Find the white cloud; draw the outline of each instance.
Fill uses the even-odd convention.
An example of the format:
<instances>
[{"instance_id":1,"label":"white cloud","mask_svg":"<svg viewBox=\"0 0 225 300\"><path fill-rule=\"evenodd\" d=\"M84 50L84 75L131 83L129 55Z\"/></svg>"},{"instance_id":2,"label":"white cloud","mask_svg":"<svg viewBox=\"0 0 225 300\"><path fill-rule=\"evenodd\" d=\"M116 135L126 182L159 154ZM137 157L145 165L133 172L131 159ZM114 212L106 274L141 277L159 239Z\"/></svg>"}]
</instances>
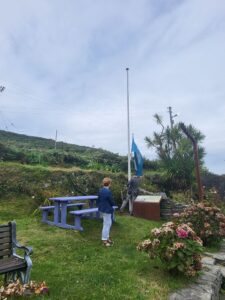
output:
<instances>
[{"instance_id":1,"label":"white cloud","mask_svg":"<svg viewBox=\"0 0 225 300\"><path fill-rule=\"evenodd\" d=\"M207 152L206 163L210 170L220 173L225 173L221 160L223 156L224 136L223 122L225 109L224 101L225 89L223 82L225 77L225 2L221 0L162 1L158 0L94 1L46 1L10 0L6 2L1 1L0 22L0 85L5 85L6 89L0 96L0 110L6 118L15 124L18 132L47 137L54 137L56 128L62 140L79 144L100 147L123 154L127 154L126 129L126 67L130 66L130 100L131 128L141 152L153 159L154 154L146 148L144 137L151 134L156 128L152 115L157 112L163 115L165 120L169 121L167 107L172 106L174 111L181 113L177 120L181 120L188 124L191 123L206 135L204 145Z\"/></svg>"}]
</instances>

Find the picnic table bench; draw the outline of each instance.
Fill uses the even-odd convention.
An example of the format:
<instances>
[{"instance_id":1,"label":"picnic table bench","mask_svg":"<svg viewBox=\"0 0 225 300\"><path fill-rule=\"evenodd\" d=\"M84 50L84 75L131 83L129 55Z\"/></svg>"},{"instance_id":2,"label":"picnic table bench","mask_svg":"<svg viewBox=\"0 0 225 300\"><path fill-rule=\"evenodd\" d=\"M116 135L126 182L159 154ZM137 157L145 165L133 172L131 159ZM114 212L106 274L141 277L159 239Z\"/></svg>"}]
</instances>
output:
<instances>
[{"instance_id":1,"label":"picnic table bench","mask_svg":"<svg viewBox=\"0 0 225 300\"><path fill-rule=\"evenodd\" d=\"M50 212L55 210L55 206L40 206L39 208L42 212L42 222L45 223L49 223L48 218ZM69 203L71 204L67 204L67 208L74 207L78 207L80 210L84 205L86 203Z\"/></svg>"},{"instance_id":2,"label":"picnic table bench","mask_svg":"<svg viewBox=\"0 0 225 300\"><path fill-rule=\"evenodd\" d=\"M81 225L81 221L82 217L86 216L87 215L92 218L94 218L93 216L94 213L96 213L96 217L95 218L100 218L100 213L97 207L93 208L83 209L72 211L70 211L70 214L74 215L74 229L76 229L82 231L83 231L83 227ZM114 213L112 214L112 218L113 222L115 220ZM118 206L113 206L113 208L114 210L118 208Z\"/></svg>"},{"instance_id":3,"label":"picnic table bench","mask_svg":"<svg viewBox=\"0 0 225 300\"><path fill-rule=\"evenodd\" d=\"M84 203L71 203L66 205L68 206L66 207L72 207L76 206L80 209L86 204Z\"/></svg>"},{"instance_id":4,"label":"picnic table bench","mask_svg":"<svg viewBox=\"0 0 225 300\"><path fill-rule=\"evenodd\" d=\"M42 222L47 223L48 217L51 210L53 211L54 210L54 206L43 206L38 208L42 211Z\"/></svg>"},{"instance_id":5,"label":"picnic table bench","mask_svg":"<svg viewBox=\"0 0 225 300\"><path fill-rule=\"evenodd\" d=\"M32 262L30 258L30 254L32 254L32 248L30 247L21 246L16 239L16 225L15 220L4 225L0 225L0 274L5 275L4 280L5 285L11 281L15 281L19 278L23 284L28 283L32 266ZM20 249L24 250L24 258L16 254L16 249Z\"/></svg>"}]
</instances>

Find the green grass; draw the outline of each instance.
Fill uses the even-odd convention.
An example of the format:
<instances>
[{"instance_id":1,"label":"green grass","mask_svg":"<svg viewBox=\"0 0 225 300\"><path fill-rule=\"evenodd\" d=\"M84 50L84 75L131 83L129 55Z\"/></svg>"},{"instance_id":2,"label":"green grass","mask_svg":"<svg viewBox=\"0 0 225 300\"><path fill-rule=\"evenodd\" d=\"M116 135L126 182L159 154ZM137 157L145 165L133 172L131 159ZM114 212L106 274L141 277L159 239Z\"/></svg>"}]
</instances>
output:
<instances>
[{"instance_id":1,"label":"green grass","mask_svg":"<svg viewBox=\"0 0 225 300\"><path fill-rule=\"evenodd\" d=\"M101 244L100 238L102 225L101 221L95 220L83 220L84 231L80 232L53 227L40 223L41 216L32 214L33 208L32 199L22 197L17 199L13 198L7 199L0 199L0 223L2 224L14 219L17 223L17 239L22 244L28 245L33 247L34 252L32 256L33 266L31 276L31 280L39 282L44 280L50 289L50 296L45 296L35 297L35 299L72 300L77 299L144 299L162 300L168 298L169 293L183 286L187 283L187 279L181 276L177 277L171 276L163 267L158 260L150 260L146 254L137 251L136 247L139 241L144 239L152 228L160 225L160 223L145 220L127 216L116 216L116 223L113 224L111 234L115 242L114 246L110 248L104 248Z\"/></svg>"}]
</instances>

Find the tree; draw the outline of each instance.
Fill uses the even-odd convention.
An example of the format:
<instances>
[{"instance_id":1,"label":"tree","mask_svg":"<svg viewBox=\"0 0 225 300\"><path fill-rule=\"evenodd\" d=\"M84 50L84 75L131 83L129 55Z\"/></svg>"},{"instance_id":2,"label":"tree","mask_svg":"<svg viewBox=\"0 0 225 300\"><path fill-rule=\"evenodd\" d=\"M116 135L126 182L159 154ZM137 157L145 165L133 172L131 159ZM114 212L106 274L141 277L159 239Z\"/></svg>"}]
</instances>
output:
<instances>
[{"instance_id":1,"label":"tree","mask_svg":"<svg viewBox=\"0 0 225 300\"><path fill-rule=\"evenodd\" d=\"M178 123L172 127L172 128L163 124L162 117L155 113L154 117L157 123L162 129L158 132L154 132L152 137L145 137L145 140L149 148L155 148L161 165L165 171L166 175L166 181L168 185L169 189L184 189L186 190L192 187L195 180L195 168L193 148L191 142L184 133ZM187 126L186 127L199 144L204 140L204 135L198 130L191 125ZM198 145L198 153L199 157L200 165L203 165L203 160L205 153L204 148Z\"/></svg>"}]
</instances>

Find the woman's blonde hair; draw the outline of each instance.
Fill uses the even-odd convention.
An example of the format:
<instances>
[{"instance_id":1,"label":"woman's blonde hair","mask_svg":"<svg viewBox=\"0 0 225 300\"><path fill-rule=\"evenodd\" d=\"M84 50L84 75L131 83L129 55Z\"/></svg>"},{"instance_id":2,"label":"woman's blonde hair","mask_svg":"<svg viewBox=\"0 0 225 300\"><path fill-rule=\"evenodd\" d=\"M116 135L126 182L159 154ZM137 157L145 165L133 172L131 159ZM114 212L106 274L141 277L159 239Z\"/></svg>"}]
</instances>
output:
<instances>
[{"instance_id":1,"label":"woman's blonde hair","mask_svg":"<svg viewBox=\"0 0 225 300\"><path fill-rule=\"evenodd\" d=\"M109 177L105 177L102 182L103 186L109 186L110 185L112 181Z\"/></svg>"}]
</instances>

